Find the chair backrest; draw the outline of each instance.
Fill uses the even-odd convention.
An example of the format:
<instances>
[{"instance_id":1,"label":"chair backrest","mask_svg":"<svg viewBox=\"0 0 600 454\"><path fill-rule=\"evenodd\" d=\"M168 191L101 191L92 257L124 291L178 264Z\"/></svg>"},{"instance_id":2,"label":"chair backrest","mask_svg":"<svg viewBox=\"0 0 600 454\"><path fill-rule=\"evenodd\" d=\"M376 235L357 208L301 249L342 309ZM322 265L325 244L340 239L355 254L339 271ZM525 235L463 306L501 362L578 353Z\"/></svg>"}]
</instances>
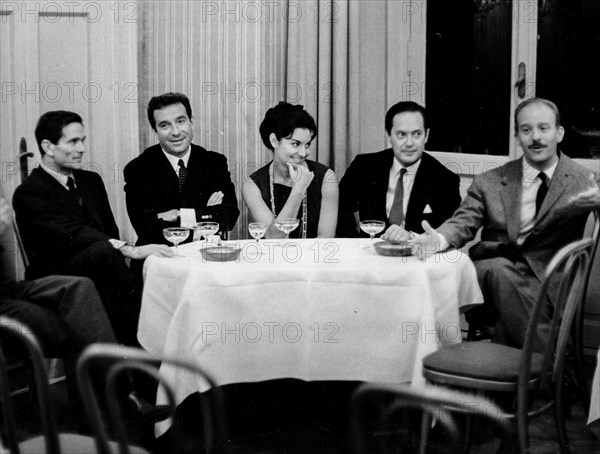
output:
<instances>
[{"instance_id":1,"label":"chair backrest","mask_svg":"<svg viewBox=\"0 0 600 454\"><path fill-rule=\"evenodd\" d=\"M598 246L600 242L600 210L596 210L590 214L593 219L593 224L590 238L593 242L593 246L590 255L590 259L587 267L583 285L582 301L577 312L575 325L578 342L583 346L583 332L585 311L585 307L595 258L598 252Z\"/></svg>"},{"instance_id":2,"label":"chair backrest","mask_svg":"<svg viewBox=\"0 0 600 454\"><path fill-rule=\"evenodd\" d=\"M10 453L19 454L19 449L16 437L16 427L10 393L7 366L2 347L6 338L19 341L26 349L32 364L37 394L46 449L45 453L54 454L60 454L60 446L56 428L51 415L49 404L49 390L47 376L41 348L31 331L23 324L8 317L0 316L0 404L2 408L3 423L0 431L5 439Z\"/></svg>"},{"instance_id":3,"label":"chair backrest","mask_svg":"<svg viewBox=\"0 0 600 454\"><path fill-rule=\"evenodd\" d=\"M214 452L215 447L224 447L227 439L227 433L223 411L223 400L219 389L209 373L192 361L153 355L143 350L114 344L97 343L86 348L79 359L77 367L77 379L83 401L96 441L97 452L101 454L111 454L108 444L108 438L99 407L99 401L92 382L92 369L97 370L94 364L100 364L106 367L105 396L111 421L114 426L115 433L121 454L129 453L123 420L118 406L116 385L118 377L130 370L134 370L150 376L164 388L171 411L172 423L176 405L172 385L162 377L158 370L161 364L167 364L187 370L205 382L211 390L209 399L203 401L203 429L206 436L205 443L206 452Z\"/></svg>"},{"instance_id":4,"label":"chair backrest","mask_svg":"<svg viewBox=\"0 0 600 454\"><path fill-rule=\"evenodd\" d=\"M418 387L407 384L387 384L367 383L360 386L353 394L350 406L350 423L356 453L373 453L373 446L368 443L367 433L369 428L379 434L394 432L394 423L399 416L410 410L417 410L421 416L417 434L420 452L425 453L427 448L427 438L426 433L433 418L437 424L443 425L454 442L459 442L464 436L456 423L456 416L467 415L491 422L498 430L502 439L507 440L511 432L510 422L502 416L502 411L494 403L482 398L439 387ZM408 441L396 438L389 448L391 452L402 452L400 446ZM414 447L409 445L408 452L414 452ZM381 452L381 448L374 452Z\"/></svg>"},{"instance_id":5,"label":"chair backrest","mask_svg":"<svg viewBox=\"0 0 600 454\"><path fill-rule=\"evenodd\" d=\"M567 245L558 251L547 267L537 300L531 313L525 337L519 375L518 399L522 408L527 408L531 370L534 352L539 351L538 327L541 315L545 309L549 291L558 280L558 291L554 296L554 305L550 328L543 347L543 356L541 360L541 370L552 372L543 374L539 386L543 389L550 379L553 384L562 379L565 352L574 318L582 303L584 291L584 284L595 242L590 238L586 238Z\"/></svg>"}]
</instances>

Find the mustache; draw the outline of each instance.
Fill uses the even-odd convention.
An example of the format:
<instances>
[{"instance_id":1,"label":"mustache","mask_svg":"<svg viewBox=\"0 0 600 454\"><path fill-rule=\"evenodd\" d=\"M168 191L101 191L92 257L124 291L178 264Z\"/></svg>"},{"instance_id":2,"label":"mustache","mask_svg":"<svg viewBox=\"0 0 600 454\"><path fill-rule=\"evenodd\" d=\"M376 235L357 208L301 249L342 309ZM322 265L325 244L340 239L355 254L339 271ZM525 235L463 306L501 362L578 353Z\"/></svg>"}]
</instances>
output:
<instances>
[{"instance_id":1,"label":"mustache","mask_svg":"<svg viewBox=\"0 0 600 454\"><path fill-rule=\"evenodd\" d=\"M547 146L543 143L538 141L534 141L528 148L543 147Z\"/></svg>"}]
</instances>

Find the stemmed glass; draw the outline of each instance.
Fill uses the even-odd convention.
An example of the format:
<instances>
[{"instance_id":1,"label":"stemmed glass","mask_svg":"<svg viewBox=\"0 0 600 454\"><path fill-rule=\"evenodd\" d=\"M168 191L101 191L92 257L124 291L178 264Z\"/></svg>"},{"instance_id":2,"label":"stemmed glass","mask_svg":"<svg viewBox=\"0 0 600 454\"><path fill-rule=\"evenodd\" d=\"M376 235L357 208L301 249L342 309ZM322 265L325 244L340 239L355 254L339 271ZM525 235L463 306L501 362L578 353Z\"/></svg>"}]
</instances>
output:
<instances>
[{"instance_id":1,"label":"stemmed glass","mask_svg":"<svg viewBox=\"0 0 600 454\"><path fill-rule=\"evenodd\" d=\"M283 232L286 236L286 239L289 239L289 234L299 226L299 220L295 218L282 218L275 220L275 224L276 228Z\"/></svg>"},{"instance_id":2,"label":"stemmed glass","mask_svg":"<svg viewBox=\"0 0 600 454\"><path fill-rule=\"evenodd\" d=\"M188 238L190 231L188 228L180 227L171 227L163 229L163 236L170 242L174 244L175 248L175 255L178 255L178 244Z\"/></svg>"},{"instance_id":3,"label":"stemmed glass","mask_svg":"<svg viewBox=\"0 0 600 454\"><path fill-rule=\"evenodd\" d=\"M196 231L202 236L200 237L205 237L207 244L208 242L208 237L213 234L217 233L219 229L219 223L215 222L200 222L196 224Z\"/></svg>"},{"instance_id":4,"label":"stemmed glass","mask_svg":"<svg viewBox=\"0 0 600 454\"><path fill-rule=\"evenodd\" d=\"M366 220L360 222L360 228L366 233L370 235L371 243L373 243L374 235L380 233L385 229L385 222L377 220Z\"/></svg>"},{"instance_id":5,"label":"stemmed glass","mask_svg":"<svg viewBox=\"0 0 600 454\"><path fill-rule=\"evenodd\" d=\"M249 232L254 239L255 237L257 244L259 241L259 239L263 237L266 232L267 227L265 222L251 222L248 226Z\"/></svg>"}]
</instances>

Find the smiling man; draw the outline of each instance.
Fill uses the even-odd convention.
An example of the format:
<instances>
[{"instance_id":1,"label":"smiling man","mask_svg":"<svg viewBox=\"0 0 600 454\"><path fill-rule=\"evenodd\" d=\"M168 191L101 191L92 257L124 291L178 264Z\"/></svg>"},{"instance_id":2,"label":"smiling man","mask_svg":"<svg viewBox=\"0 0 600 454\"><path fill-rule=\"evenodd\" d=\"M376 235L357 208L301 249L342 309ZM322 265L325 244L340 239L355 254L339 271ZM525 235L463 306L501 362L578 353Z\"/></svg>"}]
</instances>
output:
<instances>
[{"instance_id":1,"label":"smiling man","mask_svg":"<svg viewBox=\"0 0 600 454\"><path fill-rule=\"evenodd\" d=\"M391 148L375 153L359 154L350 165L340 183L340 200L337 236L346 237L354 237L359 235L358 220L377 220L386 221L387 230L382 238L395 241L401 241L409 239L413 232L422 233L421 221L426 220L433 226L438 226L451 216L460 203L459 177L443 166L440 162L424 151L429 133L426 123L426 113L423 107L413 102L399 102L389 109L385 117L385 129Z\"/></svg>"},{"instance_id":2,"label":"smiling man","mask_svg":"<svg viewBox=\"0 0 600 454\"><path fill-rule=\"evenodd\" d=\"M564 135L557 106L550 101L540 98L531 98L521 103L516 109L514 117L516 137L524 153L522 157L476 177L460 207L453 216L436 230L426 224L425 233L416 237L414 242L421 244L422 255L450 247L459 248L473 239L481 226L481 240L469 250L476 268L479 282L487 304L493 304L499 313L505 337L502 341L512 346L521 347L531 312L548 264L557 251L566 245L581 238L590 210L598 206L598 190L593 174L559 151L558 146ZM552 297L557 294L556 289L550 289L547 309L539 329L538 349L543 347L552 308Z\"/></svg>"},{"instance_id":3,"label":"smiling man","mask_svg":"<svg viewBox=\"0 0 600 454\"><path fill-rule=\"evenodd\" d=\"M168 93L151 98L147 109L148 119L159 143L147 149L124 168L127 209L131 222L138 236L137 244L162 243L168 244L162 233L165 227L189 226L202 221L219 222L222 233L230 230L236 223L239 213L235 189L230 177L226 156L207 150L192 143L193 135L192 111L189 99L181 93Z\"/></svg>"},{"instance_id":4,"label":"smiling man","mask_svg":"<svg viewBox=\"0 0 600 454\"><path fill-rule=\"evenodd\" d=\"M76 113L65 111L51 111L41 116L36 127L35 136L41 156L41 165L33 170L28 178L16 190L12 201L30 264L26 271L27 279L35 279L50 275L69 275L89 277L96 285L119 342L136 345L137 324L141 302L141 283L134 276L125 262L125 257L132 259L143 259L150 255L171 256L172 252L167 246L155 244L134 248L119 239L119 233L101 176L96 173L81 169L86 139L82 118Z\"/></svg>"}]
</instances>

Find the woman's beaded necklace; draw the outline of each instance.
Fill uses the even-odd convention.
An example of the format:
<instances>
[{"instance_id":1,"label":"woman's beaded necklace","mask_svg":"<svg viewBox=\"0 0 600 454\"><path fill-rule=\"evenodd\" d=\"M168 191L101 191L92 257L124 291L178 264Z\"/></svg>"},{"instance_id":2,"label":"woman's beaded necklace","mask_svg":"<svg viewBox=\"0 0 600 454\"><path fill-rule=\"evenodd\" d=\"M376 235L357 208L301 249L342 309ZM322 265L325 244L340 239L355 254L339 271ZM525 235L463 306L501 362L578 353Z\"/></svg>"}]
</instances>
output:
<instances>
[{"instance_id":1,"label":"woman's beaded necklace","mask_svg":"<svg viewBox=\"0 0 600 454\"><path fill-rule=\"evenodd\" d=\"M275 220L277 216L275 207L274 186L274 160L271 164L269 169L270 195L271 210ZM301 234L301 238L305 239L307 232L307 193L305 190L302 200L302 211Z\"/></svg>"}]
</instances>

